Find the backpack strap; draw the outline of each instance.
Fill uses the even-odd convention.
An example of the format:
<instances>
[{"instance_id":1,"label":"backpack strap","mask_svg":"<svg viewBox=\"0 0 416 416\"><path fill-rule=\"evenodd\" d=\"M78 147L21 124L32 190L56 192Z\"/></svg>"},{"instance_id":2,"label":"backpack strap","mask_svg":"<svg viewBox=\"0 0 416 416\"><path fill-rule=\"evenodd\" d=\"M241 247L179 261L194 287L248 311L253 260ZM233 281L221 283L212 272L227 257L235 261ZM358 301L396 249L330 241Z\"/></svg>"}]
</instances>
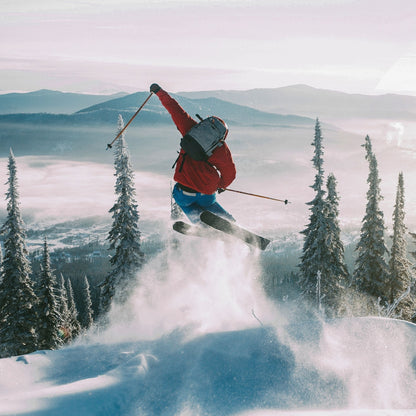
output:
<instances>
[{"instance_id":1,"label":"backpack strap","mask_svg":"<svg viewBox=\"0 0 416 416\"><path fill-rule=\"evenodd\" d=\"M176 159L171 168L172 170L176 165L180 156L180 152L178 150L177 154L178 152L178 155Z\"/></svg>"},{"instance_id":2,"label":"backpack strap","mask_svg":"<svg viewBox=\"0 0 416 416\"><path fill-rule=\"evenodd\" d=\"M185 152L183 155L181 164L179 168L179 172L182 172L183 164L184 166L185 159L187 155ZM179 160L179 155L178 158Z\"/></svg>"},{"instance_id":3,"label":"backpack strap","mask_svg":"<svg viewBox=\"0 0 416 416\"><path fill-rule=\"evenodd\" d=\"M179 168L179 172L181 172L185 161L185 158L187 154L185 153L184 152L181 164ZM178 156L175 161L173 165L172 166L172 170L175 167L180 157L180 152L177 153L179 153Z\"/></svg>"}]
</instances>

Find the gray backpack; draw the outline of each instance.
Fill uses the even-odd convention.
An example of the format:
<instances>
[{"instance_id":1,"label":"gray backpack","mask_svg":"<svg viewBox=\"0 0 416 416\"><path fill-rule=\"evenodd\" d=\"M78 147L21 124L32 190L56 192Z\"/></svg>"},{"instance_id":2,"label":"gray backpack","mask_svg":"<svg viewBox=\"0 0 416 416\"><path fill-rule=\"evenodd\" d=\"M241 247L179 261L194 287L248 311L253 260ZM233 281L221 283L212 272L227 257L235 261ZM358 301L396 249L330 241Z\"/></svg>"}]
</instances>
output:
<instances>
[{"instance_id":1,"label":"gray backpack","mask_svg":"<svg viewBox=\"0 0 416 416\"><path fill-rule=\"evenodd\" d=\"M183 137L180 143L181 147L190 158L199 161L207 161L217 147L221 147L228 133L228 128L225 122L219 118L214 116L211 116L202 120L198 114L197 117L201 119L201 121L189 130Z\"/></svg>"}]
</instances>

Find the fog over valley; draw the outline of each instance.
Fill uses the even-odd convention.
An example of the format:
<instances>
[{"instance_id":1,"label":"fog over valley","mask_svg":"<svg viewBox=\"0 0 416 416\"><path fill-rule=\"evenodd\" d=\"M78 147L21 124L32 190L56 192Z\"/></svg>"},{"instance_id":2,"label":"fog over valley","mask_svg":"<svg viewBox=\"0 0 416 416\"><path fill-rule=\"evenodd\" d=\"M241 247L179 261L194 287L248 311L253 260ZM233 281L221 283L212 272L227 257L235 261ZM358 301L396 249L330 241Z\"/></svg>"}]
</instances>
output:
<instances>
[{"instance_id":1,"label":"fog over valley","mask_svg":"<svg viewBox=\"0 0 416 416\"><path fill-rule=\"evenodd\" d=\"M228 193L221 195L220 200L243 223L250 226L279 231L302 228L308 217L307 203L313 196L312 185L314 172L311 161L315 119L319 118L322 125L325 174L334 173L337 180L340 199L340 221L347 226L358 228L364 212L368 167L363 148L365 135L370 135L379 166L386 223L391 222L398 173L403 170L405 183L407 221L409 225L416 223L415 199L411 191L416 179L413 167L416 149L415 140L416 124L406 115L416 107L413 97L402 97L407 109L399 118L396 107L392 107L395 117L380 119L380 113L386 114L388 101L381 95L382 110L377 110L377 97L357 96L312 89L315 98L320 97L318 110L311 103L307 111L295 105L302 101L302 90L307 98L311 89L294 86L283 89L256 91L255 97L264 96L284 97L289 104L285 112L285 101L279 101L278 107L282 114L290 114L299 109L303 117L275 115L239 106L227 101L212 101L205 97L180 99L181 104L192 114L199 112L204 116L215 114L222 116L231 127L227 141L232 152L237 169L237 177L231 188L288 200L292 203L286 206L255 198ZM116 136L118 114L122 114L126 123L148 93L137 93L110 100L65 116L23 113L0 117L2 127L0 152L4 167L10 146L18 160L23 212L34 214L39 218L57 220L87 215L105 215L113 199L112 151L105 150L107 144ZM152 98L149 103L126 131L126 137L136 175L137 191L140 212L143 219L154 217L161 219L169 212L171 178L173 174L171 167L176 157L180 136L156 99ZM336 100L349 101L353 105L361 97L364 103L369 99L374 108L363 116L360 106L342 118L342 112L335 113ZM245 103L246 92L234 92L230 97ZM66 94L53 94L58 103L67 99ZM0 103L9 101L8 95L2 95ZM249 103L255 106L260 101L253 98ZM89 115L87 120L77 119L82 114ZM229 98L225 90L218 96ZM0 174L5 179L6 169L1 169ZM397 95L392 104L401 99ZM183 94L192 97L198 93ZM321 109L324 117L317 112Z\"/></svg>"}]
</instances>

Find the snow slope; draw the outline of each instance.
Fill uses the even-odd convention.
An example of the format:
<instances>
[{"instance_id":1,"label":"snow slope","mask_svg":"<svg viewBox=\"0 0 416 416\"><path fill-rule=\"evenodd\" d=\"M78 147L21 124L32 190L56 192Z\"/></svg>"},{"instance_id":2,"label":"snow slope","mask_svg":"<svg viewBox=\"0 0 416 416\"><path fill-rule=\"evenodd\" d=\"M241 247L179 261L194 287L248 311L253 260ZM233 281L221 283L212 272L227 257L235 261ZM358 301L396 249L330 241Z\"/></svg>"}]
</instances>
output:
<instances>
[{"instance_id":1,"label":"snow slope","mask_svg":"<svg viewBox=\"0 0 416 416\"><path fill-rule=\"evenodd\" d=\"M0 415L29 415L34 416L65 415L189 416L360 415L414 415L416 411L416 326L401 321L378 318L350 318L329 322L299 314L293 306L285 305L277 307L268 303L258 285L258 253L242 245L184 237L148 263L140 275L141 285L132 288L131 298L126 306L113 308L108 330L91 333L73 345L57 351L41 351L28 355L0 360Z\"/></svg>"},{"instance_id":2,"label":"snow slope","mask_svg":"<svg viewBox=\"0 0 416 416\"><path fill-rule=\"evenodd\" d=\"M340 321L329 325L307 322L295 329L295 336L289 345L279 339L279 331L272 327L206 334L190 340L184 340L181 332L151 341L77 345L57 351L39 352L22 357L0 360L1 378L0 414L61 415L236 415L286 414L276 410L305 412L305 409L322 409L308 414L326 414L324 410L343 409L346 414L367 414L356 409L369 409L368 414L413 414L410 409L416 408L415 385L415 327L398 321L375 319ZM398 340L404 341L397 355ZM375 409L397 409L393 413ZM275 409L261 414L259 409Z\"/></svg>"}]
</instances>

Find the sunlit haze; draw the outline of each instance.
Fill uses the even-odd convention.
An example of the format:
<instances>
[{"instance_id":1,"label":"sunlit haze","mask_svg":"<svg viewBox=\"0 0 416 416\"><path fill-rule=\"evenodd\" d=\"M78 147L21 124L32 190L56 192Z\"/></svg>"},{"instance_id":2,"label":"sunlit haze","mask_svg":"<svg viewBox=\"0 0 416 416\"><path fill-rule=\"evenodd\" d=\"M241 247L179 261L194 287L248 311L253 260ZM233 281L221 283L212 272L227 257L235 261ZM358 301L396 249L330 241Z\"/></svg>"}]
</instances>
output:
<instances>
[{"instance_id":1,"label":"sunlit haze","mask_svg":"<svg viewBox=\"0 0 416 416\"><path fill-rule=\"evenodd\" d=\"M151 81L162 82L169 91L270 88L300 83L342 91L375 94L387 92L416 94L416 43L413 36L416 19L416 6L413 0L315 0L210 1L206 0L136 0L77 1L43 0L32 2L25 0L4 0L1 5L0 28L0 91L30 91L43 88L69 91L98 93L120 91L132 92L147 89Z\"/></svg>"}]
</instances>

